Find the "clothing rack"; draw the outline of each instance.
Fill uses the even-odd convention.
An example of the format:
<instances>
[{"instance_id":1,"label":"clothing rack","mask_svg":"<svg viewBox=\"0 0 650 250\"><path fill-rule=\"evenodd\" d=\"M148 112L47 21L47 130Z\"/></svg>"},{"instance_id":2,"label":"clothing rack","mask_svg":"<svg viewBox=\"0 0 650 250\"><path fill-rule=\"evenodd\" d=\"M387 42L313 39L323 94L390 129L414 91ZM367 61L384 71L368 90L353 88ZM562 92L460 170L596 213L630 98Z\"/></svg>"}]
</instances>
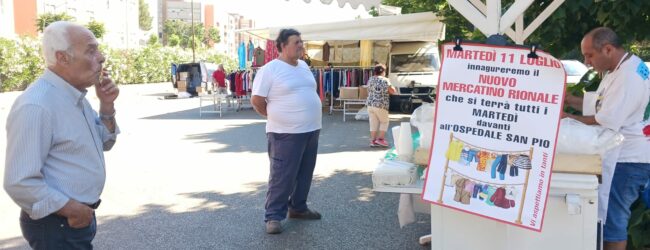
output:
<instances>
[{"instance_id":1,"label":"clothing rack","mask_svg":"<svg viewBox=\"0 0 650 250\"><path fill-rule=\"evenodd\" d=\"M246 108L252 108L252 105L245 105L250 104L252 85L254 80L254 76L260 67L248 67L245 69L232 71L226 74L226 79L228 79L230 83L229 90L235 102L236 108L236 112ZM232 76L233 79L231 81L231 74ZM242 77L238 80L237 77ZM241 81L239 84L236 82Z\"/></svg>"},{"instance_id":2,"label":"clothing rack","mask_svg":"<svg viewBox=\"0 0 650 250\"><path fill-rule=\"evenodd\" d=\"M522 224L521 218L527 189L529 180L530 170L533 168L528 168L526 172L524 183L516 185L523 185L522 192L522 196L519 203L520 205L517 218L514 222L518 224ZM444 193L445 187L445 181L447 174L448 169L459 174L459 171L449 166L449 157L446 157L445 165L442 176L441 189L438 199L438 203L442 204L443 202L442 198ZM455 137L453 133L450 133L449 145L453 142L454 138L455 139L473 147L496 153L502 152L504 151L494 151L480 147L474 146L466 142L459 138ZM529 157L532 165L533 150L533 146L527 151L511 151L514 152L518 152L523 153L527 152ZM476 180L475 178L471 178L463 175L469 179ZM507 185L505 184L494 184L497 185ZM477 182L485 182L480 180ZM516 184L508 184L512 186Z\"/></svg>"},{"instance_id":3,"label":"clothing rack","mask_svg":"<svg viewBox=\"0 0 650 250\"><path fill-rule=\"evenodd\" d=\"M368 70L373 69L373 67L359 66L332 66L328 68L328 66L320 66L316 67L312 67L313 69L320 70L325 70L322 72L328 72L330 75L331 89L325 92L330 94L330 99L329 116L335 111L343 111L343 108L335 108L334 105L336 100L335 95L334 79L333 79L335 71L351 69L349 70ZM323 82L323 86L327 83ZM359 84L360 87L363 83Z\"/></svg>"}]
</instances>

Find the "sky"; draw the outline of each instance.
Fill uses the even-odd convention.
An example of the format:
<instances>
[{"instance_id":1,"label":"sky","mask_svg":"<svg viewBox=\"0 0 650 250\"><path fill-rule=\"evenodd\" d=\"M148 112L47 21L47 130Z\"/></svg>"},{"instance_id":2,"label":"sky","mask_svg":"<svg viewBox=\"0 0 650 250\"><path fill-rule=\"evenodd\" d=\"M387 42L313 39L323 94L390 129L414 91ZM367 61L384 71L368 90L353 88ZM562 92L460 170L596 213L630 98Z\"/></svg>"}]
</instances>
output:
<instances>
[{"instance_id":1,"label":"sky","mask_svg":"<svg viewBox=\"0 0 650 250\"><path fill-rule=\"evenodd\" d=\"M257 28L272 27L331 22L347 20L352 20L359 16L366 18L371 17L362 4L355 10L347 3L342 9L338 5L337 0L335 0L329 5L321 3L320 0L312 0L309 4L302 0L207 0L206 3L210 2L214 4L216 12L224 11L230 13L236 13L255 20Z\"/></svg>"}]
</instances>

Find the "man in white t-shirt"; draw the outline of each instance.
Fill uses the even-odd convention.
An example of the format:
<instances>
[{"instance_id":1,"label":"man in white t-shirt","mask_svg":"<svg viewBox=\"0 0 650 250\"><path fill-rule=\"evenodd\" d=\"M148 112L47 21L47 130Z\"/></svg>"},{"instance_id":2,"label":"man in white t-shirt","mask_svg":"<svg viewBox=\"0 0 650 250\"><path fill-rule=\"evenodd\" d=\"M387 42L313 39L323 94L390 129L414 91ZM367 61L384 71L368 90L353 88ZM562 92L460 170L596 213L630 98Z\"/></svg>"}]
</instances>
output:
<instances>
[{"instance_id":1,"label":"man in white t-shirt","mask_svg":"<svg viewBox=\"0 0 650 250\"><path fill-rule=\"evenodd\" d=\"M611 178L611 186L608 197L599 196L599 201L607 205L604 233L605 249L625 249L627 241L627 228L631 213L630 207L640 194L650 180L650 137L645 136L643 132L644 122L644 113L650 98L650 74L647 67L640 58L625 51L620 42L615 32L608 28L602 27L593 30L586 34L581 43L581 50L585 58L585 62L604 75L597 91L598 97L595 103L586 105L595 105L597 113L593 116L580 116L565 114L564 117L569 117L591 125L596 124L620 132L625 138L622 144L612 152L608 152L603 160L603 182L600 193L606 192L607 180ZM581 109L583 100L574 96L566 96L566 103L572 107ZM606 174L612 172L613 176L607 178ZM613 170L607 169L615 165Z\"/></svg>"},{"instance_id":2,"label":"man in white t-shirt","mask_svg":"<svg viewBox=\"0 0 650 250\"><path fill-rule=\"evenodd\" d=\"M266 232L270 234L277 234L282 232L281 221L287 217L297 219L320 219L321 215L317 212L308 208L306 202L310 188L317 155L319 133L321 128L322 112L322 105L316 91L316 82L314 77L306 63L298 59L303 55L304 47L299 32L293 29L282 29L276 40L277 49L280 53L279 58L271 61L259 70L253 82L252 105L260 115L267 117L266 131L268 140L268 152L270 163L270 174L266 198L265 211Z\"/></svg>"}]
</instances>

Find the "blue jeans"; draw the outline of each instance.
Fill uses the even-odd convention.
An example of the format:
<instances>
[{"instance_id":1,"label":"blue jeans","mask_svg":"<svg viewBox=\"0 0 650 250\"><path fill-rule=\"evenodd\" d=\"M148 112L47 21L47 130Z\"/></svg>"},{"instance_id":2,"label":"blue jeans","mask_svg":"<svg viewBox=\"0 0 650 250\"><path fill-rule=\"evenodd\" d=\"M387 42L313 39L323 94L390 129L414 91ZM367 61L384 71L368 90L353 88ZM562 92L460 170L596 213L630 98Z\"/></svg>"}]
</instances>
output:
<instances>
[{"instance_id":1,"label":"blue jeans","mask_svg":"<svg viewBox=\"0 0 650 250\"><path fill-rule=\"evenodd\" d=\"M604 240L608 242L618 242L627 240L627 229L631 214L631 206L638 198L643 191L650 178L650 163L619 163L616 164L610 192L607 214L607 219L604 228Z\"/></svg>"},{"instance_id":2,"label":"blue jeans","mask_svg":"<svg viewBox=\"0 0 650 250\"><path fill-rule=\"evenodd\" d=\"M28 242L31 248L36 250L43 249L93 249L91 242L94 238L96 233L96 219L93 214L93 219L90 225L84 228L76 229L69 226L66 218L53 214L47 216L38 220L34 220L29 217L26 212L21 211L20 220L20 225L24 237Z\"/></svg>"},{"instance_id":3,"label":"blue jeans","mask_svg":"<svg viewBox=\"0 0 650 250\"><path fill-rule=\"evenodd\" d=\"M286 218L288 209L297 212L305 212L308 208L306 203L311 184L317 156L319 134L320 130L310 132L297 134L291 134L267 133L268 141L268 152L270 163L270 173L265 208L265 221L274 220L280 221Z\"/></svg>"}]
</instances>

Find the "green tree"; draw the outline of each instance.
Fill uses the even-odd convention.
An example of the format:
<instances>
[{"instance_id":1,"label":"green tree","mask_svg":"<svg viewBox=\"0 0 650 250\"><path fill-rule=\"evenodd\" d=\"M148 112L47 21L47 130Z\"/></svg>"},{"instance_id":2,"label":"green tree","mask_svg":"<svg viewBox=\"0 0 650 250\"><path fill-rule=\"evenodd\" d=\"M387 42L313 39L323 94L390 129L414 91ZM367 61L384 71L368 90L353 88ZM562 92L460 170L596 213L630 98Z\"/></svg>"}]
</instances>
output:
<instances>
[{"instance_id":1,"label":"green tree","mask_svg":"<svg viewBox=\"0 0 650 250\"><path fill-rule=\"evenodd\" d=\"M39 16L36 21L36 27L38 31L42 33L45 28L50 24L57 21L75 21L74 17L71 16L64 12L60 13L46 13L39 15Z\"/></svg>"},{"instance_id":2,"label":"green tree","mask_svg":"<svg viewBox=\"0 0 650 250\"><path fill-rule=\"evenodd\" d=\"M150 46L154 46L159 45L159 40L157 35L153 34L151 34L148 41L148 45Z\"/></svg>"},{"instance_id":3,"label":"green tree","mask_svg":"<svg viewBox=\"0 0 650 250\"><path fill-rule=\"evenodd\" d=\"M638 27L650 27L650 1L640 0L617 1L581 0L565 1L525 42L529 44L533 43L540 44L544 50L558 57L580 57L579 48L580 41L585 33L598 26L607 26L615 30L628 47L639 44L643 45L645 40L650 40L650 29L642 29ZM456 37L473 40L484 40L485 36L476 29L469 22L444 0L382 0L382 4L401 7L403 13L411 13L431 11L444 18L443 22L446 24L446 40L450 40ZM528 24L553 2L552 0L538 0L527 9L524 15L524 19ZM507 10L514 1L506 0L502 2L503 11ZM641 46L645 51L649 48Z\"/></svg>"},{"instance_id":4,"label":"green tree","mask_svg":"<svg viewBox=\"0 0 650 250\"><path fill-rule=\"evenodd\" d=\"M374 17L380 16L379 15L379 13L377 9L375 8L377 7L372 6L369 12L369 15L373 16Z\"/></svg>"},{"instance_id":5,"label":"green tree","mask_svg":"<svg viewBox=\"0 0 650 250\"><path fill-rule=\"evenodd\" d=\"M192 33L192 24L179 20L167 20L164 24L163 31L168 39L167 44L171 46L169 41L172 35L176 35L180 39L178 45L184 48L189 48L192 44L191 42L193 34ZM197 47L205 41L205 29L202 23L194 23L194 39L198 41L195 45Z\"/></svg>"},{"instance_id":6,"label":"green tree","mask_svg":"<svg viewBox=\"0 0 650 250\"><path fill-rule=\"evenodd\" d=\"M86 24L86 26L95 36L98 39L102 38L106 31L104 24L100 22L93 20Z\"/></svg>"},{"instance_id":7,"label":"green tree","mask_svg":"<svg viewBox=\"0 0 650 250\"><path fill-rule=\"evenodd\" d=\"M179 46L180 42L180 37L178 35L174 34L173 34L169 36L167 44L172 47Z\"/></svg>"},{"instance_id":8,"label":"green tree","mask_svg":"<svg viewBox=\"0 0 650 250\"><path fill-rule=\"evenodd\" d=\"M212 42L214 43L218 43L221 41L220 38L219 31L218 29L214 27L209 27L205 33L205 35L203 41L204 44L209 46L211 41Z\"/></svg>"},{"instance_id":9,"label":"green tree","mask_svg":"<svg viewBox=\"0 0 650 250\"><path fill-rule=\"evenodd\" d=\"M148 4L143 1L145 0L139 0L139 28L142 30L147 31L151 30L152 26L152 19L153 19L149 12L149 8Z\"/></svg>"}]
</instances>

